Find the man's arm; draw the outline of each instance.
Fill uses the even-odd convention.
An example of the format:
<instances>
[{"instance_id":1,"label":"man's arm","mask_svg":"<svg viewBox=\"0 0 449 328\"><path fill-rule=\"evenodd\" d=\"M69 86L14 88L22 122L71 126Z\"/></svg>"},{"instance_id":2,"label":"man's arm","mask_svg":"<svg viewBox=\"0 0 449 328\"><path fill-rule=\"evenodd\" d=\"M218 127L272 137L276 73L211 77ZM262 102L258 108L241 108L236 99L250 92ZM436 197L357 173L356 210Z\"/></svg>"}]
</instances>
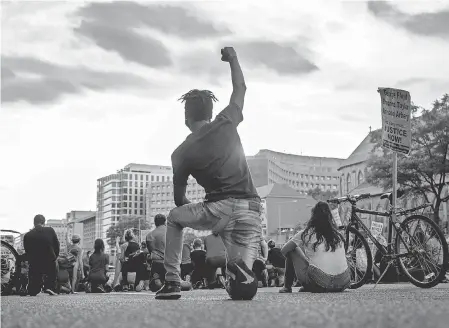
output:
<instances>
[{"instance_id":1,"label":"man's arm","mask_svg":"<svg viewBox=\"0 0 449 328\"><path fill-rule=\"evenodd\" d=\"M231 70L231 76L232 80L233 90L230 101L230 105L235 105L242 111L244 104L244 99L246 91L246 86L243 74L238 60L237 55L233 47L226 47L221 50L222 57L222 61L229 62Z\"/></svg>"},{"instance_id":2,"label":"man's arm","mask_svg":"<svg viewBox=\"0 0 449 328\"><path fill-rule=\"evenodd\" d=\"M260 246L261 244L262 255L265 261L267 260L268 256L268 245L266 241L265 240L261 240Z\"/></svg>"},{"instance_id":3,"label":"man's arm","mask_svg":"<svg viewBox=\"0 0 449 328\"><path fill-rule=\"evenodd\" d=\"M231 95L230 104L235 105L242 111L244 106L244 100L246 92L246 86L243 74L237 57L236 56L231 59L230 63L232 83L233 87L233 91Z\"/></svg>"},{"instance_id":4,"label":"man's arm","mask_svg":"<svg viewBox=\"0 0 449 328\"><path fill-rule=\"evenodd\" d=\"M185 193L186 195L186 187L188 186L174 185L174 201L176 206L178 207L187 204L192 203L186 198Z\"/></svg>"}]
</instances>

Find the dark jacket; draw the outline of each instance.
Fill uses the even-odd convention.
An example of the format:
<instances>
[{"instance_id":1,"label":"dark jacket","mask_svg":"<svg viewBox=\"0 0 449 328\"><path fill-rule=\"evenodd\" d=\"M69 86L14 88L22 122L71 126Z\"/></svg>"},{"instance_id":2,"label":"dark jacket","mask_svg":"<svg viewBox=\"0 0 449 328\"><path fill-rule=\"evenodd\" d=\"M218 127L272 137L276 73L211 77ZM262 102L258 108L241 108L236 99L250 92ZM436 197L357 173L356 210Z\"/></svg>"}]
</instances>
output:
<instances>
[{"instance_id":1,"label":"dark jacket","mask_svg":"<svg viewBox=\"0 0 449 328\"><path fill-rule=\"evenodd\" d=\"M23 241L24 248L27 255L30 264L43 264L41 265L49 264L57 260L60 250L60 244L58 240L57 236L53 228L47 227L38 226L25 234Z\"/></svg>"}]
</instances>

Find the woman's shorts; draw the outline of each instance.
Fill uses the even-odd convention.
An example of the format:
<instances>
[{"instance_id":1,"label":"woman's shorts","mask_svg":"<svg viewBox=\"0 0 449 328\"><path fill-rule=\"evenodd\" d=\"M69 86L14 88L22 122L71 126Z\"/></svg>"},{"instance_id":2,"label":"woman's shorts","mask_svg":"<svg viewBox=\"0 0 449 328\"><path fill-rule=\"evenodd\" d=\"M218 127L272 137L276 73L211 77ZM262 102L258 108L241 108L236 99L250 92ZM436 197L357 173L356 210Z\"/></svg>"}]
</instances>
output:
<instances>
[{"instance_id":1,"label":"woman's shorts","mask_svg":"<svg viewBox=\"0 0 449 328\"><path fill-rule=\"evenodd\" d=\"M312 292L339 292L343 291L349 287L350 283L350 268L346 269L343 273L336 275L332 275L325 273L314 265L310 265L307 272L308 280L306 290Z\"/></svg>"}]
</instances>

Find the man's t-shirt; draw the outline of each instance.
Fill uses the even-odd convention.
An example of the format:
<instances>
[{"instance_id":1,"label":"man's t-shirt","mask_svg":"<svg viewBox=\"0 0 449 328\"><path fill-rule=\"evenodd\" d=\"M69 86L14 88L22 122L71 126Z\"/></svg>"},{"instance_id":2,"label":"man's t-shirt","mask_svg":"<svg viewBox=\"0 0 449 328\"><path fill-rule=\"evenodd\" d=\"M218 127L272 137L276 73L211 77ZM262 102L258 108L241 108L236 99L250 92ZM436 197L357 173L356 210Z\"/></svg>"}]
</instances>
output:
<instances>
[{"instance_id":1,"label":"man's t-shirt","mask_svg":"<svg viewBox=\"0 0 449 328\"><path fill-rule=\"evenodd\" d=\"M330 248L329 251L326 251L325 247L325 243L324 239L323 242L317 246L315 252L313 249L313 245L316 241L315 235L312 236L309 242L308 235L305 239L308 244L304 244L301 238L302 234L304 230L299 232L291 239L297 246L302 248L306 256L309 260L309 263L317 267L325 273L332 275L336 275L344 272L348 268L348 264L346 258L343 242L335 249L335 252L332 252Z\"/></svg>"},{"instance_id":2,"label":"man's t-shirt","mask_svg":"<svg viewBox=\"0 0 449 328\"><path fill-rule=\"evenodd\" d=\"M205 125L195 132L190 134L186 139L172 154L173 178L173 184L179 186L186 186L188 178L191 174L206 191L205 201L216 201L231 198L254 198L259 196L253 183L239 135L237 131L237 126L243 119L242 111L235 105L230 104L210 123Z\"/></svg>"},{"instance_id":3,"label":"man's t-shirt","mask_svg":"<svg viewBox=\"0 0 449 328\"><path fill-rule=\"evenodd\" d=\"M280 248L276 247L273 248L268 251L268 261L275 267L281 268L285 268L285 262L286 258L285 257L282 253Z\"/></svg>"},{"instance_id":4,"label":"man's t-shirt","mask_svg":"<svg viewBox=\"0 0 449 328\"><path fill-rule=\"evenodd\" d=\"M164 260L165 247L166 233L166 225L161 225L157 227L146 236L146 242L148 250L150 253L152 260L160 262Z\"/></svg>"},{"instance_id":5,"label":"man's t-shirt","mask_svg":"<svg viewBox=\"0 0 449 328\"><path fill-rule=\"evenodd\" d=\"M29 263L33 265L40 266L46 266L52 264L57 258L59 256L60 246L56 233L52 227L47 227L37 226L33 229L25 234L23 242L25 251L28 257Z\"/></svg>"},{"instance_id":6,"label":"man's t-shirt","mask_svg":"<svg viewBox=\"0 0 449 328\"><path fill-rule=\"evenodd\" d=\"M192 263L194 264L194 267L202 267L205 265L206 257L206 252L203 250L193 250L190 255Z\"/></svg>"}]
</instances>

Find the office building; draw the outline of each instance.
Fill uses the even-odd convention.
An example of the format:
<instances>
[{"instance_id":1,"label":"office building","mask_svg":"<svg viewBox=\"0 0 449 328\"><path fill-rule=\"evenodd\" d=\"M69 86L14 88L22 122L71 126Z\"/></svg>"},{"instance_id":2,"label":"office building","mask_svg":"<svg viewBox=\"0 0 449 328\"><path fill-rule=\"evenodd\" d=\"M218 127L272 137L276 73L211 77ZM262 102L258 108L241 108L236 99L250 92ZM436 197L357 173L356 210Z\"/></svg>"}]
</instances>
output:
<instances>
[{"instance_id":1,"label":"office building","mask_svg":"<svg viewBox=\"0 0 449 328\"><path fill-rule=\"evenodd\" d=\"M138 217L145 217L145 207L147 195L147 189L151 182L166 182L171 180L172 176L172 168L168 166L137 164L131 163L116 173L97 179L97 210L96 225L95 229L96 233L96 238L101 238L105 241L106 251L108 252L109 246L106 239L106 232L110 226L117 223L121 218Z\"/></svg>"},{"instance_id":2,"label":"office building","mask_svg":"<svg viewBox=\"0 0 449 328\"><path fill-rule=\"evenodd\" d=\"M46 226L51 227L55 230L57 236L60 244L60 248L61 252L63 251L67 251L67 242L68 238L67 237L67 223L65 219L57 220L56 220L51 219L46 221Z\"/></svg>"},{"instance_id":3,"label":"office building","mask_svg":"<svg viewBox=\"0 0 449 328\"><path fill-rule=\"evenodd\" d=\"M317 157L289 154L267 150L261 150L254 156L248 156L247 160L254 183L258 187L271 184L286 184L303 195L307 194L308 190L318 187L324 191L338 191L339 177L338 169L344 159L337 158Z\"/></svg>"}]
</instances>

